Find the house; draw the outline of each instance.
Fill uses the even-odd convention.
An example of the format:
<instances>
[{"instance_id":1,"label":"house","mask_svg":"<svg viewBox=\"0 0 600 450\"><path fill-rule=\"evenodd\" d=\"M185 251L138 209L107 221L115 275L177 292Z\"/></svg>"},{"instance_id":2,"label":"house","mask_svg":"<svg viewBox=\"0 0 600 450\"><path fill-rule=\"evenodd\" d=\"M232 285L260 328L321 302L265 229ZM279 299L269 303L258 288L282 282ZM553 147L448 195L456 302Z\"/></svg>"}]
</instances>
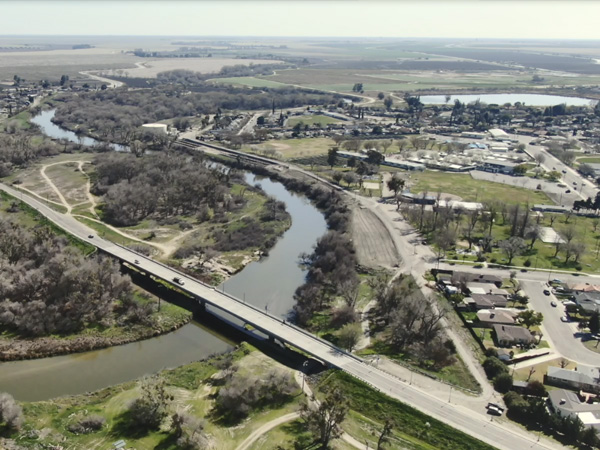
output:
<instances>
[{"instance_id":1,"label":"house","mask_svg":"<svg viewBox=\"0 0 600 450\"><path fill-rule=\"evenodd\" d=\"M466 298L465 301L471 308L473 310L479 310L501 308L506 308L508 301L505 297L496 295L488 294L472 294L471 296Z\"/></svg>"},{"instance_id":2,"label":"house","mask_svg":"<svg viewBox=\"0 0 600 450\"><path fill-rule=\"evenodd\" d=\"M585 427L592 427L596 429L600 429L600 403L590 403L582 402L579 397L575 392L569 391L562 389L557 389L549 391L549 402L555 414L565 417L578 417Z\"/></svg>"},{"instance_id":3,"label":"house","mask_svg":"<svg viewBox=\"0 0 600 450\"><path fill-rule=\"evenodd\" d=\"M600 292L600 286L598 285L592 285L588 283L568 283L567 286L568 291L575 293L587 293Z\"/></svg>"},{"instance_id":4,"label":"house","mask_svg":"<svg viewBox=\"0 0 600 450\"><path fill-rule=\"evenodd\" d=\"M497 324L492 326L495 333L497 345L507 347L521 344L522 345L529 345L533 344L535 340L530 331L523 327L506 325L499 325Z\"/></svg>"},{"instance_id":5,"label":"house","mask_svg":"<svg viewBox=\"0 0 600 450\"><path fill-rule=\"evenodd\" d=\"M513 175L514 169L518 164L504 160L496 159L487 159L480 162L477 168L479 170L494 173L498 173L510 175Z\"/></svg>"},{"instance_id":6,"label":"house","mask_svg":"<svg viewBox=\"0 0 600 450\"><path fill-rule=\"evenodd\" d=\"M502 278L494 275L456 271L452 273L452 282L455 286L461 283L485 283L489 284L494 285L499 288L502 286ZM494 286L490 286L491 289Z\"/></svg>"},{"instance_id":7,"label":"house","mask_svg":"<svg viewBox=\"0 0 600 450\"><path fill-rule=\"evenodd\" d=\"M508 298L509 294L506 290L498 288L493 284L487 283L470 282L466 284L466 289L469 293L474 294L482 294L504 296L502 297Z\"/></svg>"},{"instance_id":8,"label":"house","mask_svg":"<svg viewBox=\"0 0 600 450\"><path fill-rule=\"evenodd\" d=\"M579 292L574 295L574 301L584 314L591 314L595 312L600 312L600 292L594 292Z\"/></svg>"},{"instance_id":9,"label":"house","mask_svg":"<svg viewBox=\"0 0 600 450\"><path fill-rule=\"evenodd\" d=\"M495 324L506 325L515 325L515 320L516 314L510 310L502 309L482 309L477 312L477 317L481 325L484 327L492 328Z\"/></svg>"},{"instance_id":10,"label":"house","mask_svg":"<svg viewBox=\"0 0 600 450\"><path fill-rule=\"evenodd\" d=\"M574 370L571 370L552 366L548 367L547 373L545 377L546 384L547 383L555 386L583 390L590 392L597 392L600 388L600 369L588 366L580 365Z\"/></svg>"}]
</instances>

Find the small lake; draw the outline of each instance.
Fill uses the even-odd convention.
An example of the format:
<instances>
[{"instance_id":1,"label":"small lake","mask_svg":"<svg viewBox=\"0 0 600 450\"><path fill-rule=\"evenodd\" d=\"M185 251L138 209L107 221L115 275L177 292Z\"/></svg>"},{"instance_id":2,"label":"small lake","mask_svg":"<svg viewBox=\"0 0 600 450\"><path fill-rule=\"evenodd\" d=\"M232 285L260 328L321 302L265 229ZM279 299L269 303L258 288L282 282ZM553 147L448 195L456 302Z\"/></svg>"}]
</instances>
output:
<instances>
[{"instance_id":1,"label":"small lake","mask_svg":"<svg viewBox=\"0 0 600 450\"><path fill-rule=\"evenodd\" d=\"M8 392L20 401L38 401L64 395L78 394L96 390L132 379L170 367L174 367L205 358L212 354L226 351L231 348L231 343L197 323L193 322L178 330L163 336L111 348L77 354L26 361L0 363L0 392ZM301 252L310 252L317 240L327 229L324 217L305 197L290 192L280 183L245 172L245 180L252 185L259 183L266 194L286 203L286 209L291 214L292 225L269 252L269 256L250 264L219 287L229 293L282 318L287 317L294 303L293 293L304 282L306 271L297 263ZM64 138L78 142L78 137L73 133L61 129L50 121L53 115L51 111L44 113L44 129L58 129L62 134L56 133L51 137Z\"/></svg>"},{"instance_id":2,"label":"small lake","mask_svg":"<svg viewBox=\"0 0 600 450\"><path fill-rule=\"evenodd\" d=\"M569 106L589 106L596 103L596 100L574 97L568 97L551 95L535 94L503 93L505 94L466 94L452 95L448 104L452 104L457 99L462 103L470 103L479 100L484 103L502 105L509 103L521 102L522 104L536 106L552 106L564 103ZM423 104L446 104L445 95L426 95L419 98Z\"/></svg>"}]
</instances>

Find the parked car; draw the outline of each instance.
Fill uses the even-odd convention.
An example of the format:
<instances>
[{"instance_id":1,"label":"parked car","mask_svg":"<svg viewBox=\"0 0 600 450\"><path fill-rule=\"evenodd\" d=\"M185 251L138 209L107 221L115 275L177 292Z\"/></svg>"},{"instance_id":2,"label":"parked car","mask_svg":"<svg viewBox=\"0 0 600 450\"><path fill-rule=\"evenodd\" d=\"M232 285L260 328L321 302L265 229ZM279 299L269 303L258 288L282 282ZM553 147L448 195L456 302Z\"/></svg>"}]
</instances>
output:
<instances>
[{"instance_id":1,"label":"parked car","mask_svg":"<svg viewBox=\"0 0 600 450\"><path fill-rule=\"evenodd\" d=\"M552 293L547 289L546 289L543 291L544 295L548 296Z\"/></svg>"},{"instance_id":2,"label":"parked car","mask_svg":"<svg viewBox=\"0 0 600 450\"><path fill-rule=\"evenodd\" d=\"M492 407L497 409L503 412L504 410L504 408L500 405L496 403L490 402L489 402L486 407L487 408L492 408Z\"/></svg>"},{"instance_id":3,"label":"parked car","mask_svg":"<svg viewBox=\"0 0 600 450\"><path fill-rule=\"evenodd\" d=\"M557 307L557 303L555 301L551 301L551 306L553 307Z\"/></svg>"},{"instance_id":4,"label":"parked car","mask_svg":"<svg viewBox=\"0 0 600 450\"><path fill-rule=\"evenodd\" d=\"M90 234L89 236L88 234L88 238L92 239L93 237L94 239L94 236Z\"/></svg>"},{"instance_id":5,"label":"parked car","mask_svg":"<svg viewBox=\"0 0 600 450\"><path fill-rule=\"evenodd\" d=\"M562 284L562 281L559 279L554 279L550 282L553 283Z\"/></svg>"},{"instance_id":6,"label":"parked car","mask_svg":"<svg viewBox=\"0 0 600 450\"><path fill-rule=\"evenodd\" d=\"M565 193L569 194L570 192L571 194L571 190L566 190Z\"/></svg>"},{"instance_id":7,"label":"parked car","mask_svg":"<svg viewBox=\"0 0 600 450\"><path fill-rule=\"evenodd\" d=\"M562 322L569 322L569 318L565 316L562 316L561 319Z\"/></svg>"},{"instance_id":8,"label":"parked car","mask_svg":"<svg viewBox=\"0 0 600 450\"><path fill-rule=\"evenodd\" d=\"M568 172L566 170L562 170L562 173L565 174Z\"/></svg>"}]
</instances>

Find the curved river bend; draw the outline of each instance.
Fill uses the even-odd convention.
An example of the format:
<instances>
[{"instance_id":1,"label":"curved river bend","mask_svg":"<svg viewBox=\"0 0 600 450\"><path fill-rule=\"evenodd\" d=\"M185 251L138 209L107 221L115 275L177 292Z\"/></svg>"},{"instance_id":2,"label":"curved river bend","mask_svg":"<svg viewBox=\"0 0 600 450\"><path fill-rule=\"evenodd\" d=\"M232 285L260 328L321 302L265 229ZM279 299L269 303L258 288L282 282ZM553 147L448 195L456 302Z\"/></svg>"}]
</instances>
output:
<instances>
[{"instance_id":1,"label":"curved river bend","mask_svg":"<svg viewBox=\"0 0 600 450\"><path fill-rule=\"evenodd\" d=\"M59 396L88 392L129 380L170 367L174 367L204 358L211 354L228 350L233 345L196 322L192 322L178 330L166 335L142 341L90 352L26 361L0 363L0 391L9 392L20 401L37 401ZM293 306L293 292L304 282L305 272L297 263L300 252L310 252L317 239L326 232L326 224L323 216L306 198L287 191L282 184L268 179L260 179L248 171L245 175L248 184L260 183L266 193L285 203L293 223L271 250L268 257L251 263L221 286L227 292L259 307L268 309L270 313L285 317ZM78 142L78 138L74 133L60 128L50 121L55 111L46 111L32 119L50 137ZM96 141L86 137L85 145L94 145Z\"/></svg>"}]
</instances>

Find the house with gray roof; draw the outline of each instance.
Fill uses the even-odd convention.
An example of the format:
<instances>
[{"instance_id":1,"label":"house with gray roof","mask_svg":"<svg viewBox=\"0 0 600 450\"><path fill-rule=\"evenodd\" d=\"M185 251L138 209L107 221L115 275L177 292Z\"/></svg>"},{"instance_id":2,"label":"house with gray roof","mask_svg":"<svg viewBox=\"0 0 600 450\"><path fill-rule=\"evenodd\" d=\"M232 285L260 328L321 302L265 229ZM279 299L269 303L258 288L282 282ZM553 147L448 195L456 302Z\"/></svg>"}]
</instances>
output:
<instances>
[{"instance_id":1,"label":"house with gray roof","mask_svg":"<svg viewBox=\"0 0 600 450\"><path fill-rule=\"evenodd\" d=\"M502 296L497 295L481 294L473 294L469 297L465 298L465 302L469 305L471 309L476 310L502 308L506 307L508 302L506 298Z\"/></svg>"},{"instance_id":2,"label":"house with gray roof","mask_svg":"<svg viewBox=\"0 0 600 450\"><path fill-rule=\"evenodd\" d=\"M600 292L594 291L590 292L582 292L574 294L574 299L575 303L579 306L583 313L587 314L591 314L597 311L600 311Z\"/></svg>"},{"instance_id":3,"label":"house with gray roof","mask_svg":"<svg viewBox=\"0 0 600 450\"><path fill-rule=\"evenodd\" d=\"M594 367L582 365L579 365L575 370L571 370L552 366L548 367L545 379L546 383L555 386L587 391L588 392L596 392L600 390L600 370Z\"/></svg>"},{"instance_id":4,"label":"house with gray roof","mask_svg":"<svg viewBox=\"0 0 600 450\"><path fill-rule=\"evenodd\" d=\"M555 413L563 417L578 417L585 427L592 427L596 429L600 429L600 403L590 403L582 402L579 397L575 392L562 389L557 389L549 391L549 400L552 408Z\"/></svg>"},{"instance_id":5,"label":"house with gray roof","mask_svg":"<svg viewBox=\"0 0 600 450\"><path fill-rule=\"evenodd\" d=\"M510 310L504 309L482 309L477 312L477 317L480 324L484 327L492 328L494 324L515 325L515 320L516 314Z\"/></svg>"},{"instance_id":6,"label":"house with gray roof","mask_svg":"<svg viewBox=\"0 0 600 450\"><path fill-rule=\"evenodd\" d=\"M530 331L523 327L517 326L494 324L493 327L497 345L501 347L508 347L516 345L525 345L527 346L532 344L536 341Z\"/></svg>"}]
</instances>

